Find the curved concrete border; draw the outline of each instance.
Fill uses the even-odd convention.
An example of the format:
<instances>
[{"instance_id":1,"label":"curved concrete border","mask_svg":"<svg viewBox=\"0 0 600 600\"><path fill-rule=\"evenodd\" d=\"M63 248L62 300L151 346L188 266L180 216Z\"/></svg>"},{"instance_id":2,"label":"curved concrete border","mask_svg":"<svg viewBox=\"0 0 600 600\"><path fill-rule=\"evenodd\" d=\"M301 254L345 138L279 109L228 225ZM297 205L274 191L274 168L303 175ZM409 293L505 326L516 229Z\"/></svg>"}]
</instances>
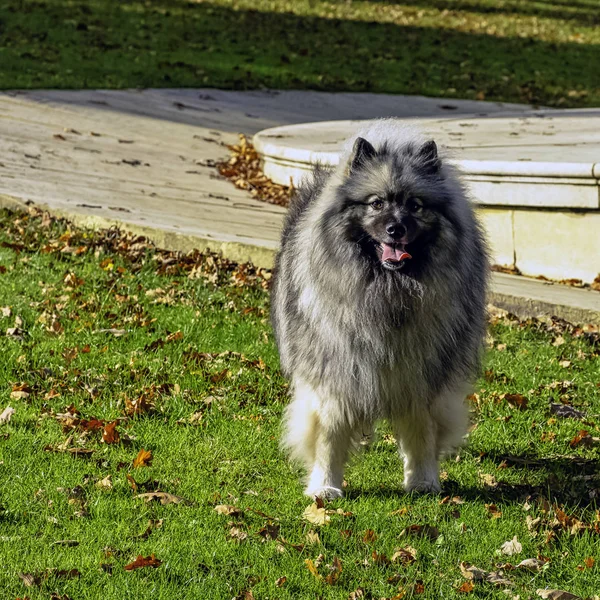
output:
<instances>
[{"instance_id":1,"label":"curved concrete border","mask_svg":"<svg viewBox=\"0 0 600 600\"><path fill-rule=\"evenodd\" d=\"M449 119L418 119L406 121L418 125L446 148L452 162L461 170L473 201L479 205L479 214L487 232L494 260L497 264L517 266L526 275L543 275L552 279L578 278L591 283L600 272L600 247L598 232L600 228L600 111L583 111L542 113L521 117ZM253 142L262 158L266 175L281 184L298 183L318 163L334 166L338 164L345 140L366 123L359 121L332 121L267 129L255 135Z\"/></svg>"},{"instance_id":2,"label":"curved concrete border","mask_svg":"<svg viewBox=\"0 0 600 600\"><path fill-rule=\"evenodd\" d=\"M600 110L597 117L586 114L577 113L559 117L542 113L538 116L451 120L447 119L406 120L417 124L444 146L471 186L475 201L483 205L499 206L546 207L576 209L596 209L600 207L599 185L600 175ZM331 121L317 123L277 127L261 131L254 136L253 143L263 159L265 173L277 183L288 184L291 180L296 184L317 163L333 166L338 164L343 141L351 136L365 122L357 121ZM495 188L499 182L507 184L500 195Z\"/></svg>"}]
</instances>

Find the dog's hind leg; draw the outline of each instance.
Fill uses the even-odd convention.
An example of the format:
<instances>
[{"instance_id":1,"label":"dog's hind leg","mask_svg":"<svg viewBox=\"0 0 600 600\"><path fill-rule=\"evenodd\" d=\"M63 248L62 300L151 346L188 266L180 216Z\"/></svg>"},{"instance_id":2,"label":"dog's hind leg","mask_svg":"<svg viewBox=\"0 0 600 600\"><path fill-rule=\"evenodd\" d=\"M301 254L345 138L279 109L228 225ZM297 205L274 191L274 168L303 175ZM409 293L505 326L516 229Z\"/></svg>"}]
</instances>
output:
<instances>
[{"instance_id":1,"label":"dog's hind leg","mask_svg":"<svg viewBox=\"0 0 600 600\"><path fill-rule=\"evenodd\" d=\"M284 420L285 432L282 445L289 450L292 457L303 462L309 474L305 494L309 496L317 496L323 498L343 497L342 487L344 466L347 459L353 430L333 404L321 397L309 386L303 382L295 381L294 386L294 396L292 402L287 408Z\"/></svg>"},{"instance_id":2,"label":"dog's hind leg","mask_svg":"<svg viewBox=\"0 0 600 600\"><path fill-rule=\"evenodd\" d=\"M436 439L438 455L441 456L452 452L464 442L464 437L467 431L468 425L468 408L465 399L470 392L472 388L471 384L465 383L442 393L435 401L432 408L432 415L437 423L437 435Z\"/></svg>"}]
</instances>

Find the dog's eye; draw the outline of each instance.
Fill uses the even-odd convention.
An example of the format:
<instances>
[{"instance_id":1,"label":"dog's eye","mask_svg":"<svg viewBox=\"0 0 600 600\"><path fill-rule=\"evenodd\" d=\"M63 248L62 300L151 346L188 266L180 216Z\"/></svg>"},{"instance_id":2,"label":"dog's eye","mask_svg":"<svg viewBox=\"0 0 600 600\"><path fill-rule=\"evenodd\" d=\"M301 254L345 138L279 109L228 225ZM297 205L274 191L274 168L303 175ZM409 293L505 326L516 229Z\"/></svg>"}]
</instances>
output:
<instances>
[{"instance_id":1,"label":"dog's eye","mask_svg":"<svg viewBox=\"0 0 600 600\"><path fill-rule=\"evenodd\" d=\"M380 210L382 209L384 204L382 199L376 197L370 201L369 204L370 207L375 210Z\"/></svg>"},{"instance_id":2,"label":"dog's eye","mask_svg":"<svg viewBox=\"0 0 600 600\"><path fill-rule=\"evenodd\" d=\"M407 207L410 212L417 213L421 211L423 207L422 204L421 200L417 198L409 198L407 201Z\"/></svg>"}]
</instances>

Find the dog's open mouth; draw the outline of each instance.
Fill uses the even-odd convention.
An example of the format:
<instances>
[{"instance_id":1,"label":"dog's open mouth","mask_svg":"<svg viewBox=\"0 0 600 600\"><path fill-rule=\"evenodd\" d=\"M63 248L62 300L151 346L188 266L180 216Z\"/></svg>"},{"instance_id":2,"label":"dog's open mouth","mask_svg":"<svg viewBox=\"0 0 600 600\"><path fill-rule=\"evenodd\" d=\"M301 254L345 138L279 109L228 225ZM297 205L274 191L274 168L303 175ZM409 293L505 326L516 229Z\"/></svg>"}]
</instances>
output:
<instances>
[{"instance_id":1,"label":"dog's open mouth","mask_svg":"<svg viewBox=\"0 0 600 600\"><path fill-rule=\"evenodd\" d=\"M408 253L402 244L392 244L381 243L381 261L384 267L391 269L397 269L403 266L404 261L412 258L411 254Z\"/></svg>"}]
</instances>

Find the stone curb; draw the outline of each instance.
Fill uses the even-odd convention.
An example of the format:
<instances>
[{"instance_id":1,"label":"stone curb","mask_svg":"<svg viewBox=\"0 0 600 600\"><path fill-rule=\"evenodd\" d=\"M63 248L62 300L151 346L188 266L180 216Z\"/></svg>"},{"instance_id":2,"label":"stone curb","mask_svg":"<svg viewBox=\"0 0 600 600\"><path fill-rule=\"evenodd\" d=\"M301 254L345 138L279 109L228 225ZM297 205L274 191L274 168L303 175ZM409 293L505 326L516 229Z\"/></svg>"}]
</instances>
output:
<instances>
[{"instance_id":1,"label":"stone curb","mask_svg":"<svg viewBox=\"0 0 600 600\"><path fill-rule=\"evenodd\" d=\"M492 273L492 287L488 300L493 305L506 310L520 317L555 316L576 324L592 324L600 326L600 293L586 289L582 289L501 273ZM37 204L34 206L47 210L57 216L68 219L79 226L97 229L118 226L133 233L145 236L159 247L171 250L186 252L196 248L207 248L237 262L251 262L257 266L272 269L276 248L266 243L253 245L240 242L224 241L198 235L190 235L162 230L157 227L149 227L126 223L117 219L109 219L50 208L44 205ZM0 193L0 207L16 210L27 210L27 204L21 200Z\"/></svg>"}]
</instances>

